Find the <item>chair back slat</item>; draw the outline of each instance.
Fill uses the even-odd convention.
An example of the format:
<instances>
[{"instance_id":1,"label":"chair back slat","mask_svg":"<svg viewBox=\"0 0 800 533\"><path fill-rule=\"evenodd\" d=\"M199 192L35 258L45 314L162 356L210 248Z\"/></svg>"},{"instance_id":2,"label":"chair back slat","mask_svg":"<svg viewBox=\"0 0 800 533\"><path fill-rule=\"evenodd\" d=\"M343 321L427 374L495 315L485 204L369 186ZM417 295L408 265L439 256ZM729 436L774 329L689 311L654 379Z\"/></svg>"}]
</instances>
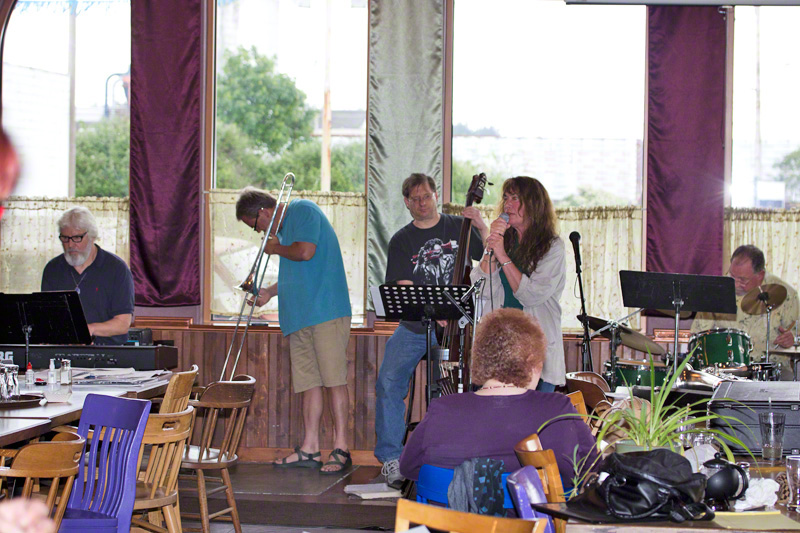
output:
<instances>
[{"instance_id":1,"label":"chair back slat","mask_svg":"<svg viewBox=\"0 0 800 533\"><path fill-rule=\"evenodd\" d=\"M84 468L79 469L69 500L68 507L62 526L62 531L76 531L86 527L77 516L84 510L116 518L120 533L129 529L135 494L137 467L140 450L151 405L149 401L128 399L90 394L86 397L77 433L85 438L90 429L94 434L88 445L87 461Z\"/></svg>"},{"instance_id":2,"label":"chair back slat","mask_svg":"<svg viewBox=\"0 0 800 533\"><path fill-rule=\"evenodd\" d=\"M149 458L147 466L140 476L140 485L147 488L147 496L143 499L137 499L134 506L137 510L154 508L145 500L153 500L157 497L173 497L177 506L177 486L179 469L185 446L190 434L194 408L189 406L180 413L158 414L151 414L148 420L142 445L149 450Z\"/></svg>"},{"instance_id":3,"label":"chair back slat","mask_svg":"<svg viewBox=\"0 0 800 533\"><path fill-rule=\"evenodd\" d=\"M159 409L159 414L176 413L184 411L188 405L193 386L198 372L198 366L193 364L190 370L182 372L174 373L170 379Z\"/></svg>"}]
</instances>

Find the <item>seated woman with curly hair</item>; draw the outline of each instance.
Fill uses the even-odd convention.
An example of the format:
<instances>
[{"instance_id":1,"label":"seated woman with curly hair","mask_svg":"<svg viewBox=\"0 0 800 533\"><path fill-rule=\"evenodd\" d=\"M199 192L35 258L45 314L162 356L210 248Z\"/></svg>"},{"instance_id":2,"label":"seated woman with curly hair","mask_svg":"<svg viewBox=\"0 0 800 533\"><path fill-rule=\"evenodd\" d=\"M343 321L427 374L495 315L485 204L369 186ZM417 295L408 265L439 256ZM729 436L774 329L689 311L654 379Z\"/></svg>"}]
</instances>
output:
<instances>
[{"instance_id":1,"label":"seated woman with curly hair","mask_svg":"<svg viewBox=\"0 0 800 533\"><path fill-rule=\"evenodd\" d=\"M547 344L544 334L537 321L519 309L499 309L483 317L477 329L472 354L472 373L474 382L483 386L475 392L448 395L432 401L426 415L411 435L400 458L400 471L406 478L417 480L420 468L424 464L453 469L466 460L474 458L489 458L504 461L505 470L511 472L521 467L513 449L516 443L538 430L546 422L563 414L576 412L569 399L563 394L534 391L540 377ZM595 440L584 420L579 417L564 417L549 423L539 434L543 447L554 451L565 488L574 476L574 457L582 458L590 454L585 466L593 465L596 455Z\"/></svg>"}]
</instances>

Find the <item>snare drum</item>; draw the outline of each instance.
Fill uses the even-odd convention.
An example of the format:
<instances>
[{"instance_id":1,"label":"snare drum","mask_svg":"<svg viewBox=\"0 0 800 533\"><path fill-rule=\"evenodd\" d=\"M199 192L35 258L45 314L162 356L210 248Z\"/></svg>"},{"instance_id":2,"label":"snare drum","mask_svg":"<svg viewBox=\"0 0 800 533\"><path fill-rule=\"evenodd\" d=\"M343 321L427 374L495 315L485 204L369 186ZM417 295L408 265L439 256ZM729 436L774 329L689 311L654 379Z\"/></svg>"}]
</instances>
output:
<instances>
[{"instance_id":1,"label":"snare drum","mask_svg":"<svg viewBox=\"0 0 800 533\"><path fill-rule=\"evenodd\" d=\"M653 382L651 385L651 375L649 362L645 361L627 360L618 360L616 364L616 375L615 386L660 386L666 381L668 369L664 363L660 362L654 362L654 371ZM608 375L610 373L610 362L606 361L605 366Z\"/></svg>"},{"instance_id":2,"label":"snare drum","mask_svg":"<svg viewBox=\"0 0 800 533\"><path fill-rule=\"evenodd\" d=\"M712 367L718 364L722 368L745 366L749 364L752 347L750 336L741 330L716 328L698 333L691 337L688 346L689 350L693 355L691 360L694 368L701 368Z\"/></svg>"}]
</instances>

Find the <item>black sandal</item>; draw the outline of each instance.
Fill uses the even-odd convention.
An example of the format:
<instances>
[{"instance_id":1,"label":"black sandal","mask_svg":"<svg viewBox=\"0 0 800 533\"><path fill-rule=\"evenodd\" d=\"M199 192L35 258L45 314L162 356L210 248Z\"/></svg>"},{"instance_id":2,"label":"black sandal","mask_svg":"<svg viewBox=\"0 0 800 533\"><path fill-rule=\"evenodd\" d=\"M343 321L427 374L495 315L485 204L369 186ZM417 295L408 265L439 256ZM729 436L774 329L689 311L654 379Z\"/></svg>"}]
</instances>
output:
<instances>
[{"instance_id":1,"label":"black sandal","mask_svg":"<svg viewBox=\"0 0 800 533\"><path fill-rule=\"evenodd\" d=\"M320 452L312 453L310 454L301 450L299 446L294 448L294 452L297 454L298 460L289 462L284 458L272 464L279 468L319 468L322 466L322 462L320 458L321 454Z\"/></svg>"},{"instance_id":2,"label":"black sandal","mask_svg":"<svg viewBox=\"0 0 800 533\"><path fill-rule=\"evenodd\" d=\"M336 447L329 455L329 459L324 466L333 465L341 466L339 469L329 471L321 470L320 474L330 475L339 474L352 466L352 459L349 451L344 451ZM345 458L345 461L342 461L341 458Z\"/></svg>"}]
</instances>

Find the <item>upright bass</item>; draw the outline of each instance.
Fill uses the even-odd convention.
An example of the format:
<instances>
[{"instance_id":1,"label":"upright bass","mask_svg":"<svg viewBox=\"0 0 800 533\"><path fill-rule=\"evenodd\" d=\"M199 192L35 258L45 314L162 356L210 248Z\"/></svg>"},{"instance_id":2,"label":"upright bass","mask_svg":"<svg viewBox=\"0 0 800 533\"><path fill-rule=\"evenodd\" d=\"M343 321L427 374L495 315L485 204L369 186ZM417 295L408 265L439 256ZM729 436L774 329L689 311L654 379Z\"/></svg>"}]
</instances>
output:
<instances>
[{"instance_id":1,"label":"upright bass","mask_svg":"<svg viewBox=\"0 0 800 533\"><path fill-rule=\"evenodd\" d=\"M471 383L470 368L470 355L472 334L469 322L461 327L458 320L453 319L448 321L441 336L440 346L437 351L437 357L440 362L440 369L441 377L438 381L444 394L468 391ZM452 285L470 285L471 260L469 254L472 229L472 221L465 217L460 230L458 245L452 280ZM465 207L481 203L484 195L487 178L484 172L473 176L472 181L466 196Z\"/></svg>"}]
</instances>

